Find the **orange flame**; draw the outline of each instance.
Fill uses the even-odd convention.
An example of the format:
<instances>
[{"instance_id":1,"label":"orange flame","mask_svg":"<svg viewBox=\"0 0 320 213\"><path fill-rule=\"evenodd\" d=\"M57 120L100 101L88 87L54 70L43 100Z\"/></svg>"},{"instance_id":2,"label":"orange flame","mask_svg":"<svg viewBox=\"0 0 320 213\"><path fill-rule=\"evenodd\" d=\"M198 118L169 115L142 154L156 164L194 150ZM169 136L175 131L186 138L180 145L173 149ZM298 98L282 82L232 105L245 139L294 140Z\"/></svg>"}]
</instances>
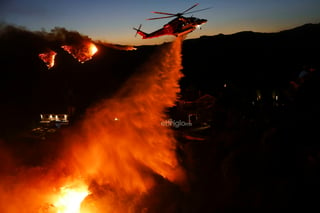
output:
<instances>
[{"instance_id":1,"label":"orange flame","mask_svg":"<svg viewBox=\"0 0 320 213\"><path fill-rule=\"evenodd\" d=\"M90 43L89 46L89 56L90 54L92 58L93 54L94 56L95 54L98 50L96 46L97 45L95 45L92 43Z\"/></svg>"},{"instance_id":2,"label":"orange flame","mask_svg":"<svg viewBox=\"0 0 320 213\"><path fill-rule=\"evenodd\" d=\"M78 185L74 186L72 185L61 187L58 196L54 202L53 201L53 205L57 211L57 213L80 213L80 205L81 203L88 194L89 196L89 192L86 185L84 184L80 184L82 185Z\"/></svg>"},{"instance_id":3,"label":"orange flame","mask_svg":"<svg viewBox=\"0 0 320 213\"><path fill-rule=\"evenodd\" d=\"M80 62L83 63L89 60L91 60L98 50L98 49L94 43L90 42L85 42L84 44L76 46L66 45L61 46L61 48L62 48L70 54L76 59Z\"/></svg>"},{"instance_id":4,"label":"orange flame","mask_svg":"<svg viewBox=\"0 0 320 213\"><path fill-rule=\"evenodd\" d=\"M55 65L55 57L57 54L55 51L51 50L47 51L49 52L41 53L38 55L41 60L45 63L49 70L50 69Z\"/></svg>"}]
</instances>

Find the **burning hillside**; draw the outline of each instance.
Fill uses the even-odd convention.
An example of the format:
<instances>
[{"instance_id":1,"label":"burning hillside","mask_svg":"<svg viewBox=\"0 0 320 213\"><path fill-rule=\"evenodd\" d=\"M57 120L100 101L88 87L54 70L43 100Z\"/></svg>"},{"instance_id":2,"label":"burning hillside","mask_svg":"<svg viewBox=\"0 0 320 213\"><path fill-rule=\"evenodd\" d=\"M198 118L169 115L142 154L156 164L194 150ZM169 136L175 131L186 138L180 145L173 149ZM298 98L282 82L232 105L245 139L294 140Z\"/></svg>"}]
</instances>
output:
<instances>
[{"instance_id":1,"label":"burning hillside","mask_svg":"<svg viewBox=\"0 0 320 213\"><path fill-rule=\"evenodd\" d=\"M57 53L56 52L52 50L48 50L47 52L41 53L39 54L39 58L45 63L49 70L50 69L55 65L55 57Z\"/></svg>"},{"instance_id":2,"label":"burning hillside","mask_svg":"<svg viewBox=\"0 0 320 213\"><path fill-rule=\"evenodd\" d=\"M70 54L76 59L80 62L83 63L91 59L92 59L93 56L98 50L95 44L89 41L88 42L84 42L78 45L73 46L69 45L65 45L61 46L62 48Z\"/></svg>"}]
</instances>

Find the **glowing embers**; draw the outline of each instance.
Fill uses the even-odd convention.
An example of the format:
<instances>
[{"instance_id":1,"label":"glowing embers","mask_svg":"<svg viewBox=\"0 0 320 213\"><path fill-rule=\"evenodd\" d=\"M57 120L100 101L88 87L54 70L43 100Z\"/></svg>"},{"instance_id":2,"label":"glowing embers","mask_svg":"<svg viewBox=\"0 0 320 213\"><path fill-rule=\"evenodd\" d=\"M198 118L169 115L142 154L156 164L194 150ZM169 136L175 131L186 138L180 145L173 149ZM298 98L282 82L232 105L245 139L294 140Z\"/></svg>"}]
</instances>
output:
<instances>
[{"instance_id":1,"label":"glowing embers","mask_svg":"<svg viewBox=\"0 0 320 213\"><path fill-rule=\"evenodd\" d=\"M60 47L62 48L70 54L76 59L80 62L83 63L91 59L95 55L98 50L98 49L94 43L90 42L86 42L80 45L70 46L72 45L64 45Z\"/></svg>"},{"instance_id":2,"label":"glowing embers","mask_svg":"<svg viewBox=\"0 0 320 213\"><path fill-rule=\"evenodd\" d=\"M51 50L48 51L43 53L41 53L38 55L41 60L45 63L49 70L50 69L55 65L55 57L57 54L55 51Z\"/></svg>"},{"instance_id":3,"label":"glowing embers","mask_svg":"<svg viewBox=\"0 0 320 213\"><path fill-rule=\"evenodd\" d=\"M68 185L61 187L57 196L54 202L53 203L54 209L55 209L57 213L80 213L80 207L82 202L90 193L87 188L88 187L84 184L77 184L73 185Z\"/></svg>"}]
</instances>

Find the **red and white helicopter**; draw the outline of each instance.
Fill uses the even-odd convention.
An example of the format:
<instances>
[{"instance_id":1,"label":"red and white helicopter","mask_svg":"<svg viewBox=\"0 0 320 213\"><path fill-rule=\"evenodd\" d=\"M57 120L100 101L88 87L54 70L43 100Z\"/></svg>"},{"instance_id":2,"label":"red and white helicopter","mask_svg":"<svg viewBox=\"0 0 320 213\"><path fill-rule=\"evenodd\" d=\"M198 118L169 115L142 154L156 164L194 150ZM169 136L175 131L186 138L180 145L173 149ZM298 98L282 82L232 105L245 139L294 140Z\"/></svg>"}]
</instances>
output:
<instances>
[{"instance_id":1,"label":"red and white helicopter","mask_svg":"<svg viewBox=\"0 0 320 213\"><path fill-rule=\"evenodd\" d=\"M168 18L177 17L172 20L163 26L162 28L151 33L146 33L141 30L141 25L137 28L132 28L137 31L136 35L138 34L142 36L142 39L148 39L166 35L172 35L177 37L180 36L185 35L193 31L198 27L200 28L201 25L207 22L207 20L205 19L201 19L193 17L185 17L182 15L186 14L193 13L205 10L211 8L206 8L194 11L189 11L200 4L197 3L192 6L186 10L180 13L172 14L174 13L158 12L151 12L153 13L167 15L167 16L162 17L150 18L146 20L151 20Z\"/></svg>"}]
</instances>

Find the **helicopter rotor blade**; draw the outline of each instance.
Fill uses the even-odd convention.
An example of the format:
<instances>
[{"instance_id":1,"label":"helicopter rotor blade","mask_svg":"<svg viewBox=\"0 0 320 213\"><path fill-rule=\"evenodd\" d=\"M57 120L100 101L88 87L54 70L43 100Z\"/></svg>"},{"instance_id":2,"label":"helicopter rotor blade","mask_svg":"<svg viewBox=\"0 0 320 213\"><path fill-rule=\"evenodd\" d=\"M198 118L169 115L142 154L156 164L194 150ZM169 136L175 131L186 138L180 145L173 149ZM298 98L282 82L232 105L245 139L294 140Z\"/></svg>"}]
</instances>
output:
<instances>
[{"instance_id":1,"label":"helicopter rotor blade","mask_svg":"<svg viewBox=\"0 0 320 213\"><path fill-rule=\"evenodd\" d=\"M160 12L152 11L151 13L159 14L170 15L176 15L172 13Z\"/></svg>"},{"instance_id":2,"label":"helicopter rotor blade","mask_svg":"<svg viewBox=\"0 0 320 213\"><path fill-rule=\"evenodd\" d=\"M173 15L169 16L163 17L149 18L145 20L154 20L158 19L171 18L176 16L177 15Z\"/></svg>"},{"instance_id":3,"label":"helicopter rotor blade","mask_svg":"<svg viewBox=\"0 0 320 213\"><path fill-rule=\"evenodd\" d=\"M189 8L179 14L183 14L187 12L195 7L199 5L199 3L197 3L195 4Z\"/></svg>"},{"instance_id":4,"label":"helicopter rotor blade","mask_svg":"<svg viewBox=\"0 0 320 213\"><path fill-rule=\"evenodd\" d=\"M200 4L198 3L195 4L189 8L184 11L180 13L173 14L173 13L160 12L154 11L151 13L159 14L168 15L168 16L152 18L146 19L147 20L154 20L158 19L171 18L177 16L175 17L180 17L185 14L193 13L198 12L212 8L213 7L210 7L206 8L193 11L189 11Z\"/></svg>"},{"instance_id":5,"label":"helicopter rotor blade","mask_svg":"<svg viewBox=\"0 0 320 213\"><path fill-rule=\"evenodd\" d=\"M183 14L187 14L194 13L206 10L210 9L213 7L209 7L207 8L201 9L193 11L191 11Z\"/></svg>"}]
</instances>

